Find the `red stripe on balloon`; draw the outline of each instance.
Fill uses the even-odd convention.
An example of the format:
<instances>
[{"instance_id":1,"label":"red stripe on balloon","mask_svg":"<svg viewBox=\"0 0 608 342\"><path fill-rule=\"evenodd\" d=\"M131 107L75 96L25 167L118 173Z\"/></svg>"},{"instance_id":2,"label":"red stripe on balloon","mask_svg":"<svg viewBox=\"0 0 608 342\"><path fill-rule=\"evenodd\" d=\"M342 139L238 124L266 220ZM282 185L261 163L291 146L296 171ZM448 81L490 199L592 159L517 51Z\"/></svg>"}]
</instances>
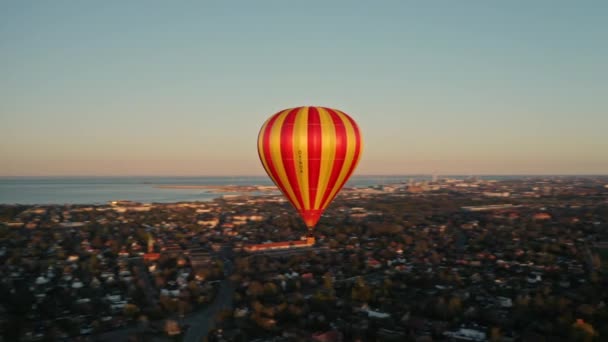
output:
<instances>
[{"instance_id":1,"label":"red stripe on balloon","mask_svg":"<svg viewBox=\"0 0 608 342\"><path fill-rule=\"evenodd\" d=\"M308 155L309 163L308 161L309 184L309 209L319 209L314 207L318 188L320 170L321 166L322 140L322 134L318 109L314 107L309 107L308 126Z\"/></svg>"},{"instance_id":2,"label":"red stripe on balloon","mask_svg":"<svg viewBox=\"0 0 608 342\"><path fill-rule=\"evenodd\" d=\"M336 136L335 143L336 145L334 162L327 186L320 205L322 205L326 202L333 189L334 189L344 163L347 147L347 133L344 124L339 115L335 113L332 109L326 108L325 109L329 114L334 124Z\"/></svg>"},{"instance_id":3,"label":"red stripe on balloon","mask_svg":"<svg viewBox=\"0 0 608 342\"><path fill-rule=\"evenodd\" d=\"M295 121L300 108L293 108L287 115L281 128L281 157L283 162L283 166L289 183L290 184L296 198L294 200L298 201L300 208L304 209L301 185L299 182L295 165L294 138L294 132Z\"/></svg>"},{"instance_id":4,"label":"red stripe on balloon","mask_svg":"<svg viewBox=\"0 0 608 342\"><path fill-rule=\"evenodd\" d=\"M346 176L338 188L340 189L344 186L354 171L358 163L360 153L361 149L361 140L360 133L359 129L357 125L351 117L345 114L344 116L349 120L353 128L355 135L355 151L353 156L353 160Z\"/></svg>"}]
</instances>

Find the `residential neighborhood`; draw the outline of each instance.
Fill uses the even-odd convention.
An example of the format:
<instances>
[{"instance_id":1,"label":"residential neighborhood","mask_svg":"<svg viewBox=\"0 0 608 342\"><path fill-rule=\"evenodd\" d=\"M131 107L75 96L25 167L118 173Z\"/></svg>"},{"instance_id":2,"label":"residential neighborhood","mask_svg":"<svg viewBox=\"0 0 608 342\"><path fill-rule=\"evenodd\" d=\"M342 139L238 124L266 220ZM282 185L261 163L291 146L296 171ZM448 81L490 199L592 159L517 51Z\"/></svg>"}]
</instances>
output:
<instances>
[{"instance_id":1,"label":"residential neighborhood","mask_svg":"<svg viewBox=\"0 0 608 342\"><path fill-rule=\"evenodd\" d=\"M69 340L161 340L178 338L189 341L540 341L599 341L608 336L608 265L608 179L599 177L576 178L552 177L490 181L471 179L397 183L345 189L325 212L311 237L290 204L277 192L220 197L212 201L163 204L114 201L105 205L0 205L1 277L0 283L2 335L5 341Z\"/></svg>"}]
</instances>

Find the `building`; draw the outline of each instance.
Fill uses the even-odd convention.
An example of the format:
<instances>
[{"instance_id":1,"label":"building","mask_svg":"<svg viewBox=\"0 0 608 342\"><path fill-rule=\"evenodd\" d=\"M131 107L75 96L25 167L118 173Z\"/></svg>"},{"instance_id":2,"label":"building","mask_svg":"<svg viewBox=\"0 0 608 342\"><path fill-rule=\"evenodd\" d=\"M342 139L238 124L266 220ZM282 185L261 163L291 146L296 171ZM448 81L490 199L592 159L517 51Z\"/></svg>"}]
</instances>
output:
<instances>
[{"instance_id":1,"label":"building","mask_svg":"<svg viewBox=\"0 0 608 342\"><path fill-rule=\"evenodd\" d=\"M549 220L552 218L550 214L542 212L543 213L536 213L533 217L534 220L540 221L545 220Z\"/></svg>"},{"instance_id":2,"label":"building","mask_svg":"<svg viewBox=\"0 0 608 342\"><path fill-rule=\"evenodd\" d=\"M304 240L288 241L280 242L276 242L260 244L245 246L244 249L247 252L257 252L275 250L281 250L295 248L310 247L315 244L315 237L308 237Z\"/></svg>"},{"instance_id":3,"label":"building","mask_svg":"<svg viewBox=\"0 0 608 342\"><path fill-rule=\"evenodd\" d=\"M471 206L465 206L460 208L464 211L471 212L486 211L499 210L508 209L512 209L522 207L521 205L505 204L493 204L493 205Z\"/></svg>"},{"instance_id":4,"label":"building","mask_svg":"<svg viewBox=\"0 0 608 342\"><path fill-rule=\"evenodd\" d=\"M155 261L159 259L160 258L160 254L155 252L154 247L154 243L155 243L154 239L150 236L148 239L148 248L147 253L144 254L144 260L147 261Z\"/></svg>"}]
</instances>

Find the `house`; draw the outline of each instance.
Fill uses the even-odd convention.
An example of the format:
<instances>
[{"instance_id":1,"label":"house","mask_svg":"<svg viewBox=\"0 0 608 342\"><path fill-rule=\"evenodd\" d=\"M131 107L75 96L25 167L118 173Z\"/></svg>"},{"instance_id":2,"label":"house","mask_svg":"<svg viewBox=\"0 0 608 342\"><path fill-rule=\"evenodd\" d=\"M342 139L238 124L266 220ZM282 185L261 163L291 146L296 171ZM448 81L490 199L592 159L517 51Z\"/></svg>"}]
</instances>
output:
<instances>
[{"instance_id":1,"label":"house","mask_svg":"<svg viewBox=\"0 0 608 342\"><path fill-rule=\"evenodd\" d=\"M158 253L145 253L144 256L144 260L147 261L155 261L159 259L160 258L160 254Z\"/></svg>"},{"instance_id":2,"label":"house","mask_svg":"<svg viewBox=\"0 0 608 342\"><path fill-rule=\"evenodd\" d=\"M386 313L369 309L370 308L366 308L361 311L366 312L369 318L382 319L390 318L392 316L388 313Z\"/></svg>"},{"instance_id":3,"label":"house","mask_svg":"<svg viewBox=\"0 0 608 342\"><path fill-rule=\"evenodd\" d=\"M455 331L448 331L444 332L444 335L458 341L486 341L486 333L480 330L469 328L462 328L462 326L459 330Z\"/></svg>"},{"instance_id":4,"label":"house","mask_svg":"<svg viewBox=\"0 0 608 342\"><path fill-rule=\"evenodd\" d=\"M198 220L197 223L198 225L210 227L214 227L218 225L219 223L219 218L209 218L211 219L202 220Z\"/></svg>"},{"instance_id":5,"label":"house","mask_svg":"<svg viewBox=\"0 0 608 342\"><path fill-rule=\"evenodd\" d=\"M369 267L372 268L377 269L381 267L383 265L379 261L373 258L369 258L367 262Z\"/></svg>"},{"instance_id":6,"label":"house","mask_svg":"<svg viewBox=\"0 0 608 342\"><path fill-rule=\"evenodd\" d=\"M539 221L544 220L549 220L552 218L550 214L542 212L543 213L537 213L533 216L533 220Z\"/></svg>"},{"instance_id":7,"label":"house","mask_svg":"<svg viewBox=\"0 0 608 342\"><path fill-rule=\"evenodd\" d=\"M339 342L343 341L343 335L340 331L332 330L331 331L323 332L316 333L312 335L312 341L321 342Z\"/></svg>"},{"instance_id":8,"label":"house","mask_svg":"<svg viewBox=\"0 0 608 342\"><path fill-rule=\"evenodd\" d=\"M246 317L249 313L249 309L246 307L242 308L238 308L234 310L234 316L235 318L239 318Z\"/></svg>"},{"instance_id":9,"label":"house","mask_svg":"<svg viewBox=\"0 0 608 342\"><path fill-rule=\"evenodd\" d=\"M543 280L540 274L536 273L531 273L533 274L528 275L527 280L528 283L533 284L537 283Z\"/></svg>"},{"instance_id":10,"label":"house","mask_svg":"<svg viewBox=\"0 0 608 342\"><path fill-rule=\"evenodd\" d=\"M496 298L499 305L504 308L509 308L513 306L512 300L509 298L500 296Z\"/></svg>"}]
</instances>

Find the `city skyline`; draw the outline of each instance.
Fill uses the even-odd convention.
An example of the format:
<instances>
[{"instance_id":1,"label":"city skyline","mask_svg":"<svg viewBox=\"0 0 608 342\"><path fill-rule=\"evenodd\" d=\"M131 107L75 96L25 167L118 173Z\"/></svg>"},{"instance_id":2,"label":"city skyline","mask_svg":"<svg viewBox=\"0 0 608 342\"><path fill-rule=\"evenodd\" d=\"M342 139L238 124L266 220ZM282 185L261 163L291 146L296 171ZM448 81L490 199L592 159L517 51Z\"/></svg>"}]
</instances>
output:
<instances>
[{"instance_id":1,"label":"city skyline","mask_svg":"<svg viewBox=\"0 0 608 342\"><path fill-rule=\"evenodd\" d=\"M265 175L256 151L257 132L268 117L285 108L309 105L334 107L348 113L359 123L366 147L355 175L448 174L608 174L608 103L602 95L608 93L608 46L601 43L608 32L608 5L598 0L577 4L561 1L494 3L426 3L388 2L370 9L365 2L347 2L288 4L272 1L257 3L195 3L179 6L158 2L108 2L89 4L61 1L45 3L3 2L0 6L0 161L0 176L227 176Z\"/></svg>"}]
</instances>

